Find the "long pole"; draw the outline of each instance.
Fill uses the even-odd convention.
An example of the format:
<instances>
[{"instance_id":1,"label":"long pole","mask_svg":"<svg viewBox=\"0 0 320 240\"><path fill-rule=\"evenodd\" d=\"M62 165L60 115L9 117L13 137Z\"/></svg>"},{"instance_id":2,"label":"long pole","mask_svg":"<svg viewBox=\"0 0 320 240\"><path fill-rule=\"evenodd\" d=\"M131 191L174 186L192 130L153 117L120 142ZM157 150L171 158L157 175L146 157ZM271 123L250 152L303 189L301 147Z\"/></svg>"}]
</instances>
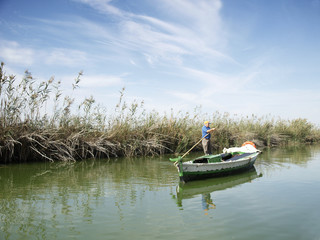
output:
<instances>
[{"instance_id":1,"label":"long pole","mask_svg":"<svg viewBox=\"0 0 320 240\"><path fill-rule=\"evenodd\" d=\"M197 145L208 135L211 133L208 133L203 137L190 149L180 158L180 160L184 157Z\"/></svg>"}]
</instances>

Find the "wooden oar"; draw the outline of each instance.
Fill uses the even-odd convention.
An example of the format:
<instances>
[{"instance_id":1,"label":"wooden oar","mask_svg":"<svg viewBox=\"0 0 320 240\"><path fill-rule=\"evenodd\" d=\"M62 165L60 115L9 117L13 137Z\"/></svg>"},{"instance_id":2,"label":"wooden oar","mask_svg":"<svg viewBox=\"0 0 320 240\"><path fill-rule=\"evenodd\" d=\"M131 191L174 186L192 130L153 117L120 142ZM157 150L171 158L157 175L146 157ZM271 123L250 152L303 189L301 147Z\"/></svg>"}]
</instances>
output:
<instances>
[{"instance_id":1,"label":"wooden oar","mask_svg":"<svg viewBox=\"0 0 320 240\"><path fill-rule=\"evenodd\" d=\"M177 158L170 158L170 161L175 162L181 161L181 159L185 157L191 150L203 140L206 136L210 134L211 133L208 133L203 137L190 149L182 156L180 156Z\"/></svg>"}]
</instances>

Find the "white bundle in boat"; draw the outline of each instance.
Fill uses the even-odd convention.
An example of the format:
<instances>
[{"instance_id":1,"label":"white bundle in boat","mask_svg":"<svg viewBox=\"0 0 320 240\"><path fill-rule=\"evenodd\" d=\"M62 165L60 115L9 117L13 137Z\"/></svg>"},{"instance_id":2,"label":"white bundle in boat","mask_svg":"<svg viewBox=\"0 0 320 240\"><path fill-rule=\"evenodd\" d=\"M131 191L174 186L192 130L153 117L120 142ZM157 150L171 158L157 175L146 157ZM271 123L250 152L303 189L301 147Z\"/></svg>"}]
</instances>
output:
<instances>
[{"instance_id":1,"label":"white bundle in boat","mask_svg":"<svg viewBox=\"0 0 320 240\"><path fill-rule=\"evenodd\" d=\"M256 149L253 145L247 144L241 147L225 148L223 149L223 153L242 152L247 153L252 153L260 151Z\"/></svg>"}]
</instances>

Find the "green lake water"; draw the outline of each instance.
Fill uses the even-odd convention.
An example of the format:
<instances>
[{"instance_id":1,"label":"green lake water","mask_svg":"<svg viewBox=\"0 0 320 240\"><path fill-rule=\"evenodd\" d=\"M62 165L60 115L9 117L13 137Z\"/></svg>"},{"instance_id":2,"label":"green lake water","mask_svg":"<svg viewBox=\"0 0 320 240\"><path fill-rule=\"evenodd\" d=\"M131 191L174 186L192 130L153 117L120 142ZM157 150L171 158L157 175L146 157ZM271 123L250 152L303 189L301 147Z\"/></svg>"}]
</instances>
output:
<instances>
[{"instance_id":1,"label":"green lake water","mask_svg":"<svg viewBox=\"0 0 320 240\"><path fill-rule=\"evenodd\" d=\"M109 160L89 160L72 164L54 163L34 163L11 165L0 165L0 239L8 240L27 239L117 239L121 240L148 239L229 239L291 239L320 240L320 146L307 146L265 150L258 158L252 171L220 178L191 182L183 185L179 183L177 170L168 159L171 155L163 157ZM187 156L198 156L200 153Z\"/></svg>"}]
</instances>

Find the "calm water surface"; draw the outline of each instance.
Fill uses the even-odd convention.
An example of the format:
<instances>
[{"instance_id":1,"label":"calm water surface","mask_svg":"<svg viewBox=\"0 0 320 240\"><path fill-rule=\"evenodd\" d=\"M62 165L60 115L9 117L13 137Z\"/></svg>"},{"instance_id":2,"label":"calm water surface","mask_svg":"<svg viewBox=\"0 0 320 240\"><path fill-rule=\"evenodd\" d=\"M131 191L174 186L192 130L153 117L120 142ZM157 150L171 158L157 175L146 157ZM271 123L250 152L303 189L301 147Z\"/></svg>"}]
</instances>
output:
<instances>
[{"instance_id":1,"label":"calm water surface","mask_svg":"<svg viewBox=\"0 0 320 240\"><path fill-rule=\"evenodd\" d=\"M179 184L178 174L172 163L168 161L168 157L86 161L73 164L49 163L40 163L0 166L0 239L123 239L185 239L287 239L305 239L320 240L320 146L309 146L302 148L290 148L266 150L258 158L252 171L228 177L192 182L183 185Z\"/></svg>"}]
</instances>

